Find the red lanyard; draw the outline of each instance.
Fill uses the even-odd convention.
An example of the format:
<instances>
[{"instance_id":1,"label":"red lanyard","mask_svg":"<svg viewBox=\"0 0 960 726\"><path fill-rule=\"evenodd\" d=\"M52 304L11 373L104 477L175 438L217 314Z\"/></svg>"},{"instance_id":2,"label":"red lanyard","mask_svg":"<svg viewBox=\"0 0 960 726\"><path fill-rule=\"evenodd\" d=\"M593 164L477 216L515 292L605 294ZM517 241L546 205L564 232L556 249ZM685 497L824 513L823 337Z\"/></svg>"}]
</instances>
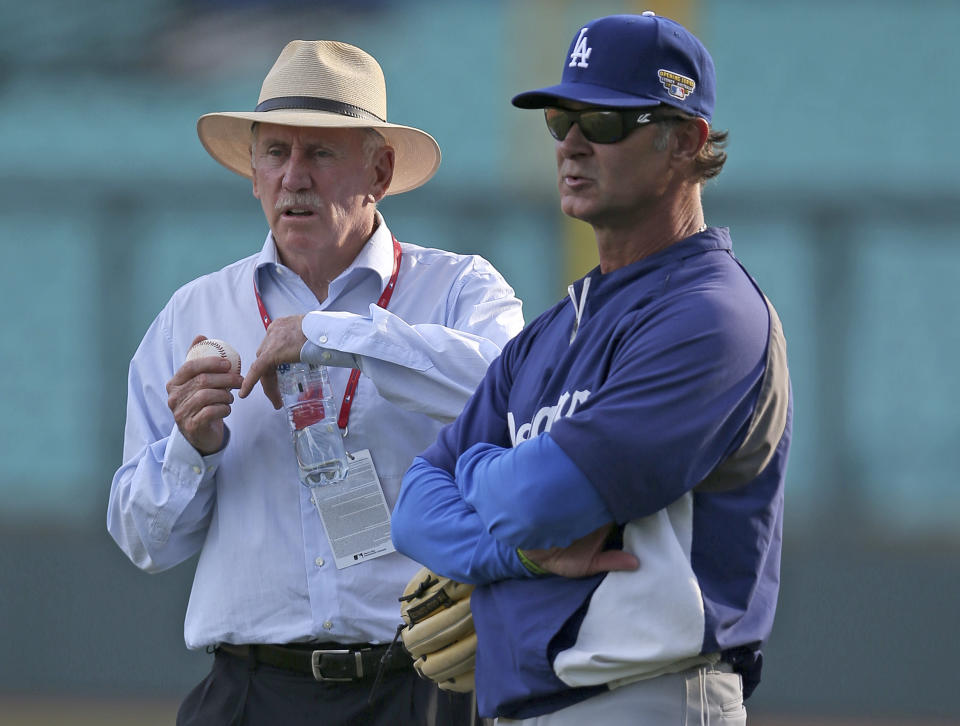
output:
<instances>
[{"instance_id":1,"label":"red lanyard","mask_svg":"<svg viewBox=\"0 0 960 726\"><path fill-rule=\"evenodd\" d=\"M352 403L357 389L361 371L355 368L351 372L340 408L338 424L341 429L347 429ZM402 252L399 242L393 236L393 269L389 280L376 304L383 309L387 309L398 279ZM266 330L272 322L259 293L255 270L254 275L254 291L261 319Z\"/></svg>"}]
</instances>

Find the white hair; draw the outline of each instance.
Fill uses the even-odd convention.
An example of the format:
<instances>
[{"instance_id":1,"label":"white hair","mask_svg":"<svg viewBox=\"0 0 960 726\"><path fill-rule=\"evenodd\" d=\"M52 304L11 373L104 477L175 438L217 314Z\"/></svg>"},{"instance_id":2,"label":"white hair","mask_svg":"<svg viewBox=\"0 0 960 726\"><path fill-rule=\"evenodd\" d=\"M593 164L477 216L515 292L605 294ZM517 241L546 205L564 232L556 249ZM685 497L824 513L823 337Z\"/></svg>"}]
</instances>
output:
<instances>
[{"instance_id":1,"label":"white hair","mask_svg":"<svg viewBox=\"0 0 960 726\"><path fill-rule=\"evenodd\" d=\"M671 131L671 123L664 123L662 124L658 124L657 134L652 143L653 147L656 151L665 151L668 147L669 139Z\"/></svg>"},{"instance_id":2,"label":"white hair","mask_svg":"<svg viewBox=\"0 0 960 726\"><path fill-rule=\"evenodd\" d=\"M375 129L370 127L362 129L366 132L363 141L363 149L366 159L366 163L368 166L373 163L374 158L377 153L387 145L386 139Z\"/></svg>"}]
</instances>

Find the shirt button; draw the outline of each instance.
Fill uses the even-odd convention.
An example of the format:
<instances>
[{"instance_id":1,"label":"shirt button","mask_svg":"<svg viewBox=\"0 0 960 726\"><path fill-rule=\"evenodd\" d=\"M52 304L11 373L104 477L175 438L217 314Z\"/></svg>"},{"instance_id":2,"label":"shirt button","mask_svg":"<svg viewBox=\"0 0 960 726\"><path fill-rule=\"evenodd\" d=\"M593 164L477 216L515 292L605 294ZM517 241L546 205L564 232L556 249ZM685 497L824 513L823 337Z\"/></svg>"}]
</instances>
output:
<instances>
[{"instance_id":1,"label":"shirt button","mask_svg":"<svg viewBox=\"0 0 960 726\"><path fill-rule=\"evenodd\" d=\"M328 337L325 335L321 335L318 339L319 343L325 343L328 341Z\"/></svg>"},{"instance_id":2,"label":"shirt button","mask_svg":"<svg viewBox=\"0 0 960 726\"><path fill-rule=\"evenodd\" d=\"M192 468L193 472L197 474L201 474L202 473L202 469L199 465L194 465Z\"/></svg>"},{"instance_id":3,"label":"shirt button","mask_svg":"<svg viewBox=\"0 0 960 726\"><path fill-rule=\"evenodd\" d=\"M323 558L322 557L318 557L315 559L315 563L317 567L322 567L325 563Z\"/></svg>"},{"instance_id":4,"label":"shirt button","mask_svg":"<svg viewBox=\"0 0 960 726\"><path fill-rule=\"evenodd\" d=\"M330 621L325 621L322 625L323 628L327 630L331 630L333 627L333 623Z\"/></svg>"}]
</instances>

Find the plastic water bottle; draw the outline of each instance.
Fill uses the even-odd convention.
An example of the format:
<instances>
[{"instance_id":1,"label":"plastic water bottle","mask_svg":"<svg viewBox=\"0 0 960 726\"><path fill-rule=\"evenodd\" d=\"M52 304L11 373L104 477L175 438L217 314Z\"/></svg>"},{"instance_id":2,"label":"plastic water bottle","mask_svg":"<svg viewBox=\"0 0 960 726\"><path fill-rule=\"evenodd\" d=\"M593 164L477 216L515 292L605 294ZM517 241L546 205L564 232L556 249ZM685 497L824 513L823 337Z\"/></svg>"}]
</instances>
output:
<instances>
[{"instance_id":1,"label":"plastic water bottle","mask_svg":"<svg viewBox=\"0 0 960 726\"><path fill-rule=\"evenodd\" d=\"M330 484L345 479L348 468L348 460L338 422L337 404L334 399L326 366L298 362L278 365L278 381L284 405L292 431L294 448L298 463L300 481L308 487Z\"/></svg>"}]
</instances>

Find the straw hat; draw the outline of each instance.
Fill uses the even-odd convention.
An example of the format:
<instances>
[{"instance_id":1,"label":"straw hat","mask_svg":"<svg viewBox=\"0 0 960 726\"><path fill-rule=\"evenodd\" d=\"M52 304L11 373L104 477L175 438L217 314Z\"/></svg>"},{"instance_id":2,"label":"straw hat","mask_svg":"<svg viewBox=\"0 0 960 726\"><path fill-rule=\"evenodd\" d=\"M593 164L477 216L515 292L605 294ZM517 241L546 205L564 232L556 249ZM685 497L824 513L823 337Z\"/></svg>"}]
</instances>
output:
<instances>
[{"instance_id":1,"label":"straw hat","mask_svg":"<svg viewBox=\"0 0 960 726\"><path fill-rule=\"evenodd\" d=\"M427 133L415 128L387 122L385 81L381 68L374 58L359 48L341 42L296 40L287 44L264 80L256 109L249 112L227 112L206 114L198 120L197 131L202 144L214 159L229 169L248 178L253 177L250 162L251 127L253 122L316 128L375 128L395 150L395 170L387 194L398 194L421 186L431 178L439 166L441 154L437 142Z\"/></svg>"}]
</instances>

